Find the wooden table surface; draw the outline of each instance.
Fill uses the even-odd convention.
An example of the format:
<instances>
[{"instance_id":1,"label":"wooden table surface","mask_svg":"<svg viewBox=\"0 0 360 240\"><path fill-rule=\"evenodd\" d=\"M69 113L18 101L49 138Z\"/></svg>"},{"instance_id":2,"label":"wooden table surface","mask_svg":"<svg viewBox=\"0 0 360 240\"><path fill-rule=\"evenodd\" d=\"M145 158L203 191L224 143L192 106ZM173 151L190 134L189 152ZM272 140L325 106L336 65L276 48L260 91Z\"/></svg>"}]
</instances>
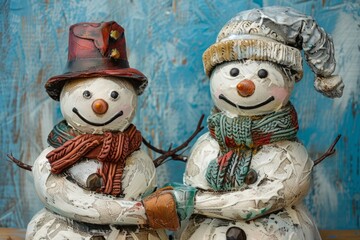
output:
<instances>
[{"instance_id":1,"label":"wooden table surface","mask_svg":"<svg viewBox=\"0 0 360 240\"><path fill-rule=\"evenodd\" d=\"M360 240L360 230L321 230L320 232L323 240ZM0 228L0 240L24 240L25 238L25 229L4 228Z\"/></svg>"},{"instance_id":2,"label":"wooden table surface","mask_svg":"<svg viewBox=\"0 0 360 240\"><path fill-rule=\"evenodd\" d=\"M0 240L24 240L25 238L25 234L26 230L24 229L6 228L0 228Z\"/></svg>"}]
</instances>

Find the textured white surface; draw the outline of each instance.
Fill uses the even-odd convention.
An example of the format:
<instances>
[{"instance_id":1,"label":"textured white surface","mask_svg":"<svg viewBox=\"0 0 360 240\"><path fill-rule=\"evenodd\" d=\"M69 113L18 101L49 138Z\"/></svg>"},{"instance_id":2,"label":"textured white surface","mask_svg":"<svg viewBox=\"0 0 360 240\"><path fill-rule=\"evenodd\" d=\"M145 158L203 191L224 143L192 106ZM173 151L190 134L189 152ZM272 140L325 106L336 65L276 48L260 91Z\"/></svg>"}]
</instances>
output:
<instances>
[{"instance_id":1,"label":"textured white surface","mask_svg":"<svg viewBox=\"0 0 360 240\"><path fill-rule=\"evenodd\" d=\"M83 221L96 224L141 224L146 223L146 218L144 210L140 202L126 200L85 190L69 180L62 174L58 175L51 174L50 169L50 165L48 161L45 157L48 152L52 150L51 146L43 152L35 162L33 170L35 187L40 198L46 207L63 216L80 221ZM142 186L142 192L148 191L154 187L153 182L151 184ZM150 179L154 177L154 170L151 176L146 176ZM130 200L132 196L125 196ZM135 189L135 194L139 189Z\"/></svg>"},{"instance_id":2,"label":"textured white surface","mask_svg":"<svg viewBox=\"0 0 360 240\"><path fill-rule=\"evenodd\" d=\"M185 183L200 189L195 198L195 212L208 217L206 221L197 223L192 221L183 234L183 240L191 236L192 229L196 229L190 239L212 239L215 235L219 239L224 239L226 230L235 224L243 229L247 235L248 239L317 239L318 233L312 219L301 203L308 192L313 164L302 144L295 142L285 141L263 146L253 157L250 167L257 172L257 182L242 188L227 192L214 192L205 177L208 164L217 157L219 149L217 142L206 133L197 142L194 147L185 172L184 179ZM277 223L275 229L264 224L270 219ZM267 214L285 208L280 214ZM249 219L261 216L254 221L247 222ZM210 218L219 218L231 221L222 221ZM282 233L279 229L283 229L287 234ZM266 215L263 220L262 215Z\"/></svg>"}]
</instances>

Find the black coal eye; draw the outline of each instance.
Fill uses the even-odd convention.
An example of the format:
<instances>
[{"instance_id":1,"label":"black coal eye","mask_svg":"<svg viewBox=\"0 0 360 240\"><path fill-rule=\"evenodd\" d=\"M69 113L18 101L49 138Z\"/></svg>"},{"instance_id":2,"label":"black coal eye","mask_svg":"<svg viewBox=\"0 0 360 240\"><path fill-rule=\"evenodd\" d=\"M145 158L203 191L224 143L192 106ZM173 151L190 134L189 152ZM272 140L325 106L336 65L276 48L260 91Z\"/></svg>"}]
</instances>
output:
<instances>
[{"instance_id":1,"label":"black coal eye","mask_svg":"<svg viewBox=\"0 0 360 240\"><path fill-rule=\"evenodd\" d=\"M233 77L235 77L239 75L239 69L237 68L232 68L230 71L230 75Z\"/></svg>"},{"instance_id":2,"label":"black coal eye","mask_svg":"<svg viewBox=\"0 0 360 240\"><path fill-rule=\"evenodd\" d=\"M258 76L261 78L265 78L269 75L268 74L267 70L263 69L260 69L258 72Z\"/></svg>"},{"instance_id":3,"label":"black coal eye","mask_svg":"<svg viewBox=\"0 0 360 240\"><path fill-rule=\"evenodd\" d=\"M112 91L110 95L112 99L117 99L119 95L120 94L116 91Z\"/></svg>"},{"instance_id":4,"label":"black coal eye","mask_svg":"<svg viewBox=\"0 0 360 240\"><path fill-rule=\"evenodd\" d=\"M90 99L91 98L91 94L90 91L86 90L83 92L83 97L87 99Z\"/></svg>"}]
</instances>

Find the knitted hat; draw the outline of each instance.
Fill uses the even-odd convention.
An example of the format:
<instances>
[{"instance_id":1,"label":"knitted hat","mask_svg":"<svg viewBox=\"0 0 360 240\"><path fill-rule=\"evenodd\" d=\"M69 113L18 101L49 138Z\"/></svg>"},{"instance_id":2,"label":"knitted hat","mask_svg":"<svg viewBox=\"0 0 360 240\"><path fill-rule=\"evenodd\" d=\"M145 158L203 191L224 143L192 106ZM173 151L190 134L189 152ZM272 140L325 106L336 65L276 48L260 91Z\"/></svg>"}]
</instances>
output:
<instances>
[{"instance_id":1,"label":"knitted hat","mask_svg":"<svg viewBox=\"0 0 360 240\"><path fill-rule=\"evenodd\" d=\"M294 73L295 80L299 81L303 75L301 50L303 50L307 62L316 76L314 85L316 90L328 97L341 97L344 86L341 77L332 75L335 69L334 49L331 37L321 28L316 23L313 18L299 13L290 8L278 7L268 7L261 9L254 9L242 12L230 20L221 30L218 35L216 42L205 51L203 55L203 61L205 73L210 77L211 73L215 66L223 62L246 59L274 62L288 68Z\"/></svg>"}]
</instances>

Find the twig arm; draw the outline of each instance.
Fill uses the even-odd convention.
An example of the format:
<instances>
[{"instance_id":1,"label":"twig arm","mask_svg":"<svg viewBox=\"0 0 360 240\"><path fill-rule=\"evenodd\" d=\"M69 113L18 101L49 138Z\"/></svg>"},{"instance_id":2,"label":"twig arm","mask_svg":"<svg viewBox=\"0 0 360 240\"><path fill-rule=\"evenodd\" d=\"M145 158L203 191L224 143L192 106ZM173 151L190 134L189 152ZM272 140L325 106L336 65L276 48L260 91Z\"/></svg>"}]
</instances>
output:
<instances>
[{"instance_id":1,"label":"twig arm","mask_svg":"<svg viewBox=\"0 0 360 240\"><path fill-rule=\"evenodd\" d=\"M155 147L145 139L143 137L143 142L147 147L156 152L162 154L161 156L157 158L153 161L155 166L156 167L157 167L164 163L167 159L171 157L173 160L186 162L187 161L187 157L176 153L178 152L185 149L188 145L194 138L204 127L202 126L202 122L204 118L204 115L202 115L198 122L196 129L190 137L183 143L179 146L173 149L171 144L169 148L167 151Z\"/></svg>"},{"instance_id":2,"label":"twig arm","mask_svg":"<svg viewBox=\"0 0 360 240\"><path fill-rule=\"evenodd\" d=\"M341 135L339 134L334 141L327 151L321 156L315 160L314 161L314 166L315 166L321 162L328 157L332 155L336 152L335 147L335 146L341 137Z\"/></svg>"},{"instance_id":3,"label":"twig arm","mask_svg":"<svg viewBox=\"0 0 360 240\"><path fill-rule=\"evenodd\" d=\"M17 159L11 154L7 154L7 156L11 161L12 162L14 163L19 167L26 170L31 171L32 171L32 166L24 163Z\"/></svg>"},{"instance_id":4,"label":"twig arm","mask_svg":"<svg viewBox=\"0 0 360 240\"><path fill-rule=\"evenodd\" d=\"M165 154L167 151L160 149L154 146L148 141L147 141L143 136L142 141L146 147L147 147L153 151L158 153L161 154ZM182 155L175 154L170 157L174 160L181 161L186 161L187 157ZM171 149L171 145L170 147L169 151Z\"/></svg>"}]
</instances>

